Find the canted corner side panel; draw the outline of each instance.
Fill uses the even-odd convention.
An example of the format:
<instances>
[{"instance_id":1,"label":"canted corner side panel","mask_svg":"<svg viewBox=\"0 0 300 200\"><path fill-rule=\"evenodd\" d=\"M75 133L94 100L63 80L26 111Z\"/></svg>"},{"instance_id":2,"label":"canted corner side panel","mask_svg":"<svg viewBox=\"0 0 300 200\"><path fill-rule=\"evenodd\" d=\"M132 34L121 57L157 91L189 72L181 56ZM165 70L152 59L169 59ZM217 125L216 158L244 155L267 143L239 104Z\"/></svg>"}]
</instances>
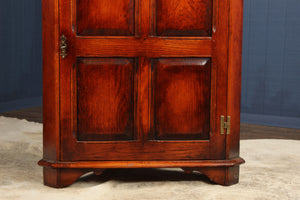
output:
<instances>
[{"instance_id":1,"label":"canted corner side panel","mask_svg":"<svg viewBox=\"0 0 300 200\"><path fill-rule=\"evenodd\" d=\"M152 111L152 139L167 140L205 140L209 139L210 125L210 108L211 74L211 62L209 58L168 58L164 59L152 59L152 103L151 107Z\"/></svg>"},{"instance_id":2,"label":"canted corner side panel","mask_svg":"<svg viewBox=\"0 0 300 200\"><path fill-rule=\"evenodd\" d=\"M76 134L79 141L104 141L127 140L132 140L135 138L134 123L134 88L135 59L131 58L78 58L76 69L74 69L73 82L73 98L72 96L74 114L73 115L73 130Z\"/></svg>"},{"instance_id":3,"label":"canted corner side panel","mask_svg":"<svg viewBox=\"0 0 300 200\"><path fill-rule=\"evenodd\" d=\"M211 36L212 28L213 1L214 0L152 0L153 2L152 15L153 19L152 21L153 33L159 36L195 36L204 37Z\"/></svg>"},{"instance_id":4,"label":"canted corner side panel","mask_svg":"<svg viewBox=\"0 0 300 200\"><path fill-rule=\"evenodd\" d=\"M72 0L76 2L76 16L77 30L77 34L81 36L129 36L134 35L135 29L135 0L86 0Z\"/></svg>"}]
</instances>

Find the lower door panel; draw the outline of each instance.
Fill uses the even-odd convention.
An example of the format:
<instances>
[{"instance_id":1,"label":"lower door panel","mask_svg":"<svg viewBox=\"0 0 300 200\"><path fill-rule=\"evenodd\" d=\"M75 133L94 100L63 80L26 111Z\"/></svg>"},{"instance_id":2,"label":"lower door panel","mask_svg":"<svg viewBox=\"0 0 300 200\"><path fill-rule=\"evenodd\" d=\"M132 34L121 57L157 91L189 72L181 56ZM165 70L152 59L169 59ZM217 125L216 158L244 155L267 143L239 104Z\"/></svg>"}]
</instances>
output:
<instances>
[{"instance_id":1,"label":"lower door panel","mask_svg":"<svg viewBox=\"0 0 300 200\"><path fill-rule=\"evenodd\" d=\"M132 140L135 138L134 121L134 95L135 82L134 80L136 68L135 59L131 58L81 58L77 60L76 70L74 68L73 91L74 95L72 100L73 102L74 117L73 115L74 124L73 131L76 132L78 142L79 141L107 141Z\"/></svg>"},{"instance_id":2,"label":"lower door panel","mask_svg":"<svg viewBox=\"0 0 300 200\"><path fill-rule=\"evenodd\" d=\"M210 58L143 58L143 62L138 58L76 58L76 66L72 68L71 79L71 133L62 134L63 148L62 159L75 161L86 160L150 160L189 160L210 159L221 156L213 154L214 145L221 145L213 143L217 137L212 137L212 112L215 112L211 105L215 98L212 94L212 71ZM141 113L143 113L143 120L148 126L146 133L141 133ZM144 111L139 110L144 101L148 102L148 106L143 106Z\"/></svg>"},{"instance_id":3,"label":"lower door panel","mask_svg":"<svg viewBox=\"0 0 300 200\"><path fill-rule=\"evenodd\" d=\"M149 139L168 140L198 140L209 139L210 125L210 93L211 87L210 82L211 76L210 69L210 59L206 58L169 58L167 59L156 59L152 60L152 102L151 106L152 112L152 134Z\"/></svg>"}]
</instances>

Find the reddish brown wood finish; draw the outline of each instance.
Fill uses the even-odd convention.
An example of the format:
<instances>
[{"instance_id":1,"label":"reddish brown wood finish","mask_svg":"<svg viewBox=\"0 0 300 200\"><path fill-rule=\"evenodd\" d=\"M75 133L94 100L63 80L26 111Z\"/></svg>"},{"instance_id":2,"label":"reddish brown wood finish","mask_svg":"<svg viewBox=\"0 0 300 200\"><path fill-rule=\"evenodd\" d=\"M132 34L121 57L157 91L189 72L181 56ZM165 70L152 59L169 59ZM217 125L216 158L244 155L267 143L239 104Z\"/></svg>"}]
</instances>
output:
<instances>
[{"instance_id":1,"label":"reddish brown wood finish","mask_svg":"<svg viewBox=\"0 0 300 200\"><path fill-rule=\"evenodd\" d=\"M123 37L118 38L114 37L77 37L76 40L75 50L77 56L84 57L86 56L91 57L96 57L100 55L108 57L113 57L117 53L119 57L138 57L141 59L146 57L150 58L171 57L211 57L213 53L213 43L212 38L193 38L195 37L187 38L177 38L147 37L147 39L140 39L138 36L134 38L130 37L123 38Z\"/></svg>"},{"instance_id":2,"label":"reddish brown wood finish","mask_svg":"<svg viewBox=\"0 0 300 200\"><path fill-rule=\"evenodd\" d=\"M210 101L209 108L211 114L205 118L199 116L197 142L190 132L182 141L183 136L176 137L181 140L177 142L155 141L152 129L156 120L153 112L154 106L151 94L155 94L157 88L153 88L151 83L157 75L153 74L154 67L152 65L153 58L173 59L180 63L179 57L183 57L185 61L183 67L188 67L193 60L206 59L207 55L217 61L224 58L228 50L221 45L227 46L227 41L217 37L208 38L198 37L188 38L184 37L171 39L167 38L152 37L150 31L150 22L155 19L145 20L144 13L149 13L152 8L141 3L136 3L136 24L138 28L135 37L114 37L112 31L110 37L76 36L70 25L76 17L76 9L67 1L63 1L60 18L61 22L61 33L68 36L70 45L68 58L60 61L61 69L60 73L61 89L61 118L64 122L61 126L61 136L63 141L62 146L61 160L65 161L92 160L159 160L198 159L224 159L225 137L214 133L219 132L219 126L214 118L215 112L226 113L226 90L222 89L226 86L227 62L220 62L218 68L211 66L211 85L201 87L210 89L201 99L206 102ZM102 140L92 135L82 138L84 142L78 141L74 135L77 131L76 127L80 127L77 113L74 108L85 110L85 104L81 109L74 99L79 99L78 94L74 94L77 80L77 75L72 75L72 66L77 62L78 58L86 59L91 57L100 57L104 59L115 58L116 60L124 58L135 59L137 64L136 71L133 79L136 80L134 89L135 105L130 112L134 114L134 126L136 131L134 135L134 141L128 141L127 137L117 136L104 130L99 134L100 123L111 125L108 118L98 118L104 121L95 123L91 120L88 126L98 125L98 135L106 136ZM99 92L90 96L96 101L91 100L91 105L105 101L112 91L105 86L106 96ZM121 110L113 106L107 106L107 112L115 113L114 110ZM213 48L213 39L220 41L220 48ZM167 140L175 139L172 135L160 139ZM140 113L142 103L148 107ZM123 122L129 120L124 116L118 120ZM218 101L224 107L214 107ZM206 131L207 136L203 137L201 129ZM148 27L138 21L149 22ZM139 79L140 74L144 73L145 79ZM145 92L142 88L148 89L148 97ZM176 120L174 120L171 125L176 127ZM143 120L143 127L138 127L141 125L139 120ZM221 14L227 14L223 8ZM182 113L191 111L182 109ZM124 140L120 142L110 141L114 140ZM186 116L194 116L194 112ZM204 120L211 122L204 124ZM187 99L184 103L190 104ZM190 119L186 118L187 125ZM96 108L94 112L100 112ZM218 86L215 85L218 79ZM203 53L198 49L203 49ZM90 134L80 134L81 136ZM205 46L198 45L203 43ZM140 96L141 92L145 95ZM216 53L212 52L218 49ZM109 158L106 153L109 152Z\"/></svg>"},{"instance_id":3,"label":"reddish brown wood finish","mask_svg":"<svg viewBox=\"0 0 300 200\"><path fill-rule=\"evenodd\" d=\"M154 121L150 122L154 125L153 136L148 139L172 139L181 140L204 139L209 139L210 125L210 90L211 86L210 81L210 60L201 58L170 58L166 59L157 59L152 61L152 77L153 98L151 107L153 108L153 113L152 113Z\"/></svg>"},{"instance_id":4,"label":"reddish brown wood finish","mask_svg":"<svg viewBox=\"0 0 300 200\"><path fill-rule=\"evenodd\" d=\"M117 58L118 59L104 58L85 58L77 60L76 73L72 76L76 77L74 84L77 88L73 88L74 98L72 98L75 112L74 121L75 126L73 130L77 133L77 139L81 141L87 141L92 140L96 141L107 140L130 140L134 139L134 95L134 74L136 70L136 67L134 59Z\"/></svg>"},{"instance_id":5,"label":"reddish brown wood finish","mask_svg":"<svg viewBox=\"0 0 300 200\"><path fill-rule=\"evenodd\" d=\"M239 157L239 136L238 129L239 118L241 27L242 0L202 0L198 1L186 0L118 0L113 2L106 0L56 0L51 2L43 0L44 105L44 160L38 163L44 167L44 184L55 187L63 187L72 183L83 173L90 171L101 172L104 168L145 167L184 167L189 171L198 170L206 174L214 182L224 185L231 185L238 181L238 165L244 162ZM233 135L220 135L220 115L231 115ZM63 33L67 38L67 57L63 59L59 57L59 38Z\"/></svg>"},{"instance_id":6,"label":"reddish brown wood finish","mask_svg":"<svg viewBox=\"0 0 300 200\"><path fill-rule=\"evenodd\" d=\"M59 7L58 8L59 0L54 0L52 1L42 1L42 6L43 12L42 16L43 28L43 119L45 123L43 125L43 158L48 160L55 161L60 160L60 135L59 96L59 50Z\"/></svg>"},{"instance_id":7,"label":"reddish brown wood finish","mask_svg":"<svg viewBox=\"0 0 300 200\"><path fill-rule=\"evenodd\" d=\"M90 1L82 0L77 0L76 6L77 14L76 21L77 27L77 31L78 35L87 36L97 36L106 35L110 36L113 35L117 36L124 35L133 35L135 27L135 0L113 0L113 4L111 0L88 0Z\"/></svg>"},{"instance_id":8,"label":"reddish brown wood finish","mask_svg":"<svg viewBox=\"0 0 300 200\"><path fill-rule=\"evenodd\" d=\"M211 168L213 167L194 168L183 168L183 170L187 173L191 173L194 171L198 171L203 174L205 175L213 182L221 185L228 186L235 184L239 182L239 166L233 166L231 167L219 167Z\"/></svg>"},{"instance_id":9,"label":"reddish brown wood finish","mask_svg":"<svg viewBox=\"0 0 300 200\"><path fill-rule=\"evenodd\" d=\"M130 162L126 161L111 161L89 162L78 162L74 163L70 162L64 162L52 163L41 160L39 163L40 165L44 166L44 183L49 186L59 188L65 187L71 184L76 181L79 177L88 172L93 171L97 175L102 174L103 170L102 168L162 168L166 167L171 168L180 167L187 173L191 173L194 171L198 171L202 173L208 177L212 182L219 184L229 186L238 183L239 177L239 165L245 162L242 158L237 158L232 160L220 160L182 161L160 161L140 162L134 161Z\"/></svg>"},{"instance_id":10,"label":"reddish brown wood finish","mask_svg":"<svg viewBox=\"0 0 300 200\"><path fill-rule=\"evenodd\" d=\"M240 116L241 80L242 50L242 46L243 14L243 0L235 1L237 0L230 0L229 27L230 31L229 38L229 50L228 73L228 80L227 111L229 116L231 116L232 123L231 128L231 134L226 136L226 158L229 159L239 157L240 125Z\"/></svg>"},{"instance_id":11,"label":"reddish brown wood finish","mask_svg":"<svg viewBox=\"0 0 300 200\"><path fill-rule=\"evenodd\" d=\"M51 187L57 188L61 188L66 187L70 185L75 182L78 178L89 171L90 170L84 169L57 169L46 167L44 167L43 170L44 180L44 184Z\"/></svg>"},{"instance_id":12,"label":"reddish brown wood finish","mask_svg":"<svg viewBox=\"0 0 300 200\"><path fill-rule=\"evenodd\" d=\"M167 36L211 36L212 28L212 20L213 0L184 0L186 1L178 0L152 0L152 10L154 21L153 28L156 28L156 35Z\"/></svg>"},{"instance_id":13,"label":"reddish brown wood finish","mask_svg":"<svg viewBox=\"0 0 300 200\"><path fill-rule=\"evenodd\" d=\"M97 168L101 169L104 168L165 168L169 167L172 168L181 167L185 169L191 169L197 167L205 168L210 167L233 167L241 164L245 162L242 158L237 158L230 160L191 160L183 161L185 160L175 161L119 161L90 161L68 162L55 162L55 163L42 160L38 162L39 164L46 167L57 168L82 169Z\"/></svg>"}]
</instances>

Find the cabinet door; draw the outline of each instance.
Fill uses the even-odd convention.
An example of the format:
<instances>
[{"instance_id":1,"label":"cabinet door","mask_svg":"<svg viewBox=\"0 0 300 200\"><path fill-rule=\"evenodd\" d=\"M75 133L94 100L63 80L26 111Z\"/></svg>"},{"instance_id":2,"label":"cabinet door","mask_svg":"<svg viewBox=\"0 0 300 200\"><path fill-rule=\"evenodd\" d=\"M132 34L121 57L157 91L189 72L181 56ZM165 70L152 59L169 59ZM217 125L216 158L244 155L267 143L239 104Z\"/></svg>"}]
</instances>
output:
<instances>
[{"instance_id":1,"label":"cabinet door","mask_svg":"<svg viewBox=\"0 0 300 200\"><path fill-rule=\"evenodd\" d=\"M60 81L61 159L70 161L85 160L179 160L220 159L225 158L225 136L220 134L220 115L226 115L228 47L228 16L229 0L126 0L60 0L60 34L66 36L67 54L65 58L60 57Z\"/></svg>"}]
</instances>

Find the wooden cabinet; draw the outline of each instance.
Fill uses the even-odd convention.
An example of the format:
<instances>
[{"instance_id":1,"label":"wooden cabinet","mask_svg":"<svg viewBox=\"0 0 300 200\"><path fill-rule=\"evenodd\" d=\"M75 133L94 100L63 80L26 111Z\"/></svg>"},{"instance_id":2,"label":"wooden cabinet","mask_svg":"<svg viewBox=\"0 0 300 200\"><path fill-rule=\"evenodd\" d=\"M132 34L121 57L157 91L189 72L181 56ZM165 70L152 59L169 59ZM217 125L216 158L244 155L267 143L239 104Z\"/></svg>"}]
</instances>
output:
<instances>
[{"instance_id":1,"label":"wooden cabinet","mask_svg":"<svg viewBox=\"0 0 300 200\"><path fill-rule=\"evenodd\" d=\"M239 139L242 24L242 0L88 0L43 0L44 114L44 155L39 164L44 167L44 184L54 187L63 187L72 184L78 177L87 172L94 171L98 174L109 168L144 168L179 167L188 172L199 171L205 174L214 182L224 185L231 185L238 182L240 164L245 161L239 157Z\"/></svg>"}]
</instances>

